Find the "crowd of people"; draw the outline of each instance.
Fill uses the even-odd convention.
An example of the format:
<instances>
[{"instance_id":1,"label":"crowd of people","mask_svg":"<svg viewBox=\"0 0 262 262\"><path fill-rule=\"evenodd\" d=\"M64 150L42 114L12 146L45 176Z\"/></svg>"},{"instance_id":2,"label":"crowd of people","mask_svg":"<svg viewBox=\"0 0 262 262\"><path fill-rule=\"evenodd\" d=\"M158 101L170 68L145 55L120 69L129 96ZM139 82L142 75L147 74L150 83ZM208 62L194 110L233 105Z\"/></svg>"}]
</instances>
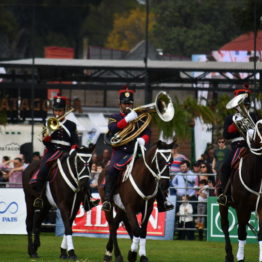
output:
<instances>
[{"instance_id":1,"label":"crowd of people","mask_svg":"<svg viewBox=\"0 0 262 262\"><path fill-rule=\"evenodd\" d=\"M195 239L195 231L198 231L199 240L203 240L203 233L206 226L207 204L207 200L209 196L216 196L216 181L217 176L221 171L223 161L225 160L229 152L225 139L221 137L219 137L216 144L208 145L206 150L199 159L198 159L193 163L191 163L188 157L184 154L180 153L178 144L175 144L172 151L173 157L173 161L170 167L171 176L170 183L170 195L176 195L177 203L176 214L177 212L176 227L178 230L178 239L187 239L191 240Z\"/></svg>"},{"instance_id":2,"label":"crowd of people","mask_svg":"<svg viewBox=\"0 0 262 262\"><path fill-rule=\"evenodd\" d=\"M7 187L14 188L12 187L18 188L22 187L22 176L24 169L30 164L25 161L25 157L22 153L16 157L12 159L8 156L3 156L2 161L0 165L0 187ZM32 161L35 160L40 160L41 156L39 152L34 152L33 154Z\"/></svg>"}]
</instances>

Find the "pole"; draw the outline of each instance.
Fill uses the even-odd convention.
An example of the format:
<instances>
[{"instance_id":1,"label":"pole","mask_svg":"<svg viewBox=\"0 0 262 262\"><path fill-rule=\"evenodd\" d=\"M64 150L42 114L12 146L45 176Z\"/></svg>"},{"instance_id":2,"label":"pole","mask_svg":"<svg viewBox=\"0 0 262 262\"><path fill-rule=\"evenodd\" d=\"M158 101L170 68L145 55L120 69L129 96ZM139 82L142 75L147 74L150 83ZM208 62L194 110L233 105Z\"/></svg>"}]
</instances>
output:
<instances>
[{"instance_id":1,"label":"pole","mask_svg":"<svg viewBox=\"0 0 262 262\"><path fill-rule=\"evenodd\" d=\"M32 60L32 72L31 95L31 149L32 151L30 152L34 152L34 109L35 87L35 48L34 50L35 42L35 28L36 10L36 4L34 0L33 5L32 19L31 34L31 42Z\"/></svg>"},{"instance_id":2,"label":"pole","mask_svg":"<svg viewBox=\"0 0 262 262\"><path fill-rule=\"evenodd\" d=\"M144 59L145 69L145 104L152 102L152 94L150 88L150 84L148 70L148 53L149 41L148 37L149 25L149 0L146 0L146 13L145 30L145 55Z\"/></svg>"}]
</instances>

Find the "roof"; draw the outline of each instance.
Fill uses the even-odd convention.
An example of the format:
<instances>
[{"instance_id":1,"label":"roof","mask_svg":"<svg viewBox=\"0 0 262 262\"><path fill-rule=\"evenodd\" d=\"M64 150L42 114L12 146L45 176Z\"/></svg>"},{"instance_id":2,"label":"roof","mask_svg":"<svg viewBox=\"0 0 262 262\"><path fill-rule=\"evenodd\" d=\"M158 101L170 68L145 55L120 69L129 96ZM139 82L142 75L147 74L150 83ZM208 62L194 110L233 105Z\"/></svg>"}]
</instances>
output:
<instances>
[{"instance_id":1,"label":"roof","mask_svg":"<svg viewBox=\"0 0 262 262\"><path fill-rule=\"evenodd\" d=\"M238 37L234 39L230 42L221 47L220 50L226 50L239 51L237 50L253 51L254 49L254 32L249 32L244 34L243 34ZM261 51L262 49L262 30L261 30L257 32L256 49L257 51Z\"/></svg>"},{"instance_id":2,"label":"roof","mask_svg":"<svg viewBox=\"0 0 262 262\"><path fill-rule=\"evenodd\" d=\"M93 60L83 59L57 59L39 58L34 59L34 65L39 68L44 67L62 67L80 69L78 68L87 69L104 69L102 68L123 69L142 70L146 67L143 61L135 60L105 60L97 59ZM148 69L155 70L153 69L162 70L171 70L200 71L214 71L221 70L227 72L232 70L243 71L245 72L254 70L254 62L219 62L211 61L203 62L181 61L164 61L148 60ZM33 63L33 59L23 59L19 60L4 61L0 62L0 67L32 67ZM262 63L257 63L257 70L262 70Z\"/></svg>"}]
</instances>

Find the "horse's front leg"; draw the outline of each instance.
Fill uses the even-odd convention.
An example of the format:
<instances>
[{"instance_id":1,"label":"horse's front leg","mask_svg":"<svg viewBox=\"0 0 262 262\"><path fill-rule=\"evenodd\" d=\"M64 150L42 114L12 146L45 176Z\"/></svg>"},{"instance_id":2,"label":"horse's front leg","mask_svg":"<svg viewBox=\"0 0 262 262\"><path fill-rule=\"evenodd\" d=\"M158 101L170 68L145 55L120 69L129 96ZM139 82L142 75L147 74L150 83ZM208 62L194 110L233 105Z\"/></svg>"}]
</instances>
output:
<instances>
[{"instance_id":1,"label":"horse's front leg","mask_svg":"<svg viewBox=\"0 0 262 262\"><path fill-rule=\"evenodd\" d=\"M72 234L72 220L70 219L70 215L68 210L60 209L61 214L65 229L65 232L61 246L61 252L60 257L62 258L66 256L66 250L68 255L67 258L73 260L77 260L77 255L75 254L73 241Z\"/></svg>"},{"instance_id":2,"label":"horse's front leg","mask_svg":"<svg viewBox=\"0 0 262 262\"><path fill-rule=\"evenodd\" d=\"M234 257L232 251L232 247L229 235L229 228L228 211L229 207L225 206L219 205L219 210L221 218L221 227L224 234L225 240L225 249L226 253L225 262L232 262L234 261Z\"/></svg>"},{"instance_id":3,"label":"horse's front leg","mask_svg":"<svg viewBox=\"0 0 262 262\"><path fill-rule=\"evenodd\" d=\"M237 260L239 262L244 262L245 257L244 254L244 249L246 242L247 233L246 228L247 225L251 215L251 211L246 210L246 211L243 215L243 211L241 214L240 210L244 210L244 209L243 205L241 208L237 208L236 210L237 212L238 224L238 243Z\"/></svg>"}]
</instances>

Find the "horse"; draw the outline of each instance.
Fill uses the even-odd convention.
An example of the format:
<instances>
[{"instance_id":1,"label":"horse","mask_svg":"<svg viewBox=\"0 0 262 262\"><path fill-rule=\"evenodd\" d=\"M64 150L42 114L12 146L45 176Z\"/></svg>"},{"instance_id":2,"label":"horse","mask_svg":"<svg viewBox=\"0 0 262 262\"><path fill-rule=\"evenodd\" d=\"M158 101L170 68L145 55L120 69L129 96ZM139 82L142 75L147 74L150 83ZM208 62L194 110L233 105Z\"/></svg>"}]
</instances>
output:
<instances>
[{"instance_id":1,"label":"horse","mask_svg":"<svg viewBox=\"0 0 262 262\"><path fill-rule=\"evenodd\" d=\"M250 226L252 231L255 232L255 230L248 222L252 213L254 210L257 214L259 222L259 230L257 235L259 243L259 261L262 262L262 203L260 198L262 194L262 120L260 120L255 124L254 134L252 140L247 134L247 142L249 149L240 159L238 168L232 170L230 179L231 181L231 188L232 202L227 206L220 205L219 210L221 218L221 227L225 237L225 249L226 253L225 262L234 262L231 242L229 236L229 227L228 212L229 206L232 206L236 211L238 223L238 248L236 257L238 262L244 262L244 247L246 243L247 232L246 229L247 225Z\"/></svg>"},{"instance_id":2,"label":"horse","mask_svg":"<svg viewBox=\"0 0 262 262\"><path fill-rule=\"evenodd\" d=\"M52 206L59 208L60 210L65 229L65 233L61 245L60 258L76 260L77 258L74 249L72 237L72 224L79 209L81 202L87 197L90 174L90 162L94 146L88 147L81 147L75 150L72 154L63 155L52 164L48 177L48 181L42 197L43 197L43 206L41 209L34 207L33 203L38 194L34 191L30 182L31 177L36 173L40 165L40 161L33 161L25 170L23 176L23 186L25 195L25 199L27 211L26 222L26 227L28 239L28 253L31 258L38 258L37 250L40 246L40 232L41 224L43 220Z\"/></svg>"},{"instance_id":3,"label":"horse","mask_svg":"<svg viewBox=\"0 0 262 262\"><path fill-rule=\"evenodd\" d=\"M113 249L114 249L115 261L119 262L124 261L117 240L117 232L120 222L123 222L128 233L132 241L131 248L128 254L128 261L136 261L138 251L141 262L147 262L148 260L146 253L146 243L147 227L148 221L153 209L153 206L160 184L163 189L168 190L170 176L169 171L169 166L171 158L171 150L173 146L173 140L167 142L159 140L156 144L151 147L145 152L144 148L140 146L140 148L143 156L135 160L136 153L139 145L136 143L133 157L130 163L127 167L122 178L113 197L114 201L113 205L116 213L115 218L113 215L113 210L105 213L106 218L109 225L109 239L106 246L106 251L104 255L104 261L111 261ZM103 182L106 175L106 169L99 175L98 185L98 189L101 199L104 200L104 193ZM136 215L142 212L141 225L139 225Z\"/></svg>"}]
</instances>

